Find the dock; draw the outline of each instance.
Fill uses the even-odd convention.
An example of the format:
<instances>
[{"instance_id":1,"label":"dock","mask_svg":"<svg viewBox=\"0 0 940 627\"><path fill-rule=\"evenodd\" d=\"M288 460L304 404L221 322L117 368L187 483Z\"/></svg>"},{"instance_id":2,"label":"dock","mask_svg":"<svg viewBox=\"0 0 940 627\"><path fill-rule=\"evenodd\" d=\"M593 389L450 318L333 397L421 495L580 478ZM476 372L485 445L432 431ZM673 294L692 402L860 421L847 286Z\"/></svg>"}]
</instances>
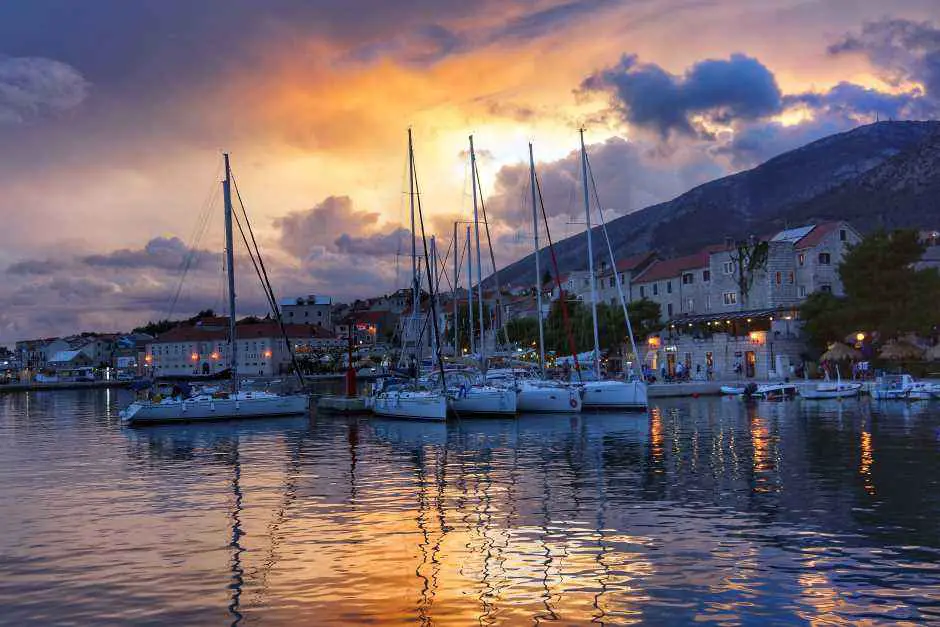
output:
<instances>
[{"instance_id":1,"label":"dock","mask_svg":"<svg viewBox=\"0 0 940 627\"><path fill-rule=\"evenodd\" d=\"M349 396L328 395L318 398L316 405L317 411L321 412L341 414L357 414L368 413L369 408L365 396Z\"/></svg>"}]
</instances>

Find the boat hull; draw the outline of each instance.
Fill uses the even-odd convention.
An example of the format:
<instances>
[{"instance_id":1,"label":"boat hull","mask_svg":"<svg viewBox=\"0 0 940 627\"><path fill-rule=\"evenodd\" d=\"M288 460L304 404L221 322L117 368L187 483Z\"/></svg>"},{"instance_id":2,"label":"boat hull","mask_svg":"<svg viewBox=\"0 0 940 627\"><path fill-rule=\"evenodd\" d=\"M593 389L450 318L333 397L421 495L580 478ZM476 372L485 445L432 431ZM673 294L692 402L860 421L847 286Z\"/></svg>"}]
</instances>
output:
<instances>
[{"instance_id":1,"label":"boat hull","mask_svg":"<svg viewBox=\"0 0 940 627\"><path fill-rule=\"evenodd\" d=\"M562 386L542 386L525 382L520 384L517 393L517 408L519 412L528 413L579 413L582 408L582 401L580 395L576 389Z\"/></svg>"},{"instance_id":2,"label":"boat hull","mask_svg":"<svg viewBox=\"0 0 940 627\"><path fill-rule=\"evenodd\" d=\"M620 381L596 381L584 383L583 390L582 405L583 409L619 409L645 411L648 407L647 387L644 383L637 381L626 382Z\"/></svg>"},{"instance_id":3,"label":"boat hull","mask_svg":"<svg viewBox=\"0 0 940 627\"><path fill-rule=\"evenodd\" d=\"M153 424L157 423L206 421L228 419L259 418L305 414L309 408L309 398L305 395L273 396L254 398L225 399L205 398L197 398L181 400L167 400L160 402L135 402L122 412L122 421L128 425Z\"/></svg>"},{"instance_id":4,"label":"boat hull","mask_svg":"<svg viewBox=\"0 0 940 627\"><path fill-rule=\"evenodd\" d=\"M372 410L375 415L392 418L437 421L446 421L448 407L447 398L441 394L401 391L391 391L389 392L382 392L375 396L372 402Z\"/></svg>"},{"instance_id":5,"label":"boat hull","mask_svg":"<svg viewBox=\"0 0 940 627\"><path fill-rule=\"evenodd\" d=\"M472 387L467 390L456 391L450 400L450 407L457 416L470 415L513 416L517 409L517 399L515 391L510 389L491 387L480 388Z\"/></svg>"},{"instance_id":6,"label":"boat hull","mask_svg":"<svg viewBox=\"0 0 940 627\"><path fill-rule=\"evenodd\" d=\"M859 396L860 388L842 388L840 389L802 389L798 392L801 398L809 400L821 400L847 398Z\"/></svg>"}]
</instances>

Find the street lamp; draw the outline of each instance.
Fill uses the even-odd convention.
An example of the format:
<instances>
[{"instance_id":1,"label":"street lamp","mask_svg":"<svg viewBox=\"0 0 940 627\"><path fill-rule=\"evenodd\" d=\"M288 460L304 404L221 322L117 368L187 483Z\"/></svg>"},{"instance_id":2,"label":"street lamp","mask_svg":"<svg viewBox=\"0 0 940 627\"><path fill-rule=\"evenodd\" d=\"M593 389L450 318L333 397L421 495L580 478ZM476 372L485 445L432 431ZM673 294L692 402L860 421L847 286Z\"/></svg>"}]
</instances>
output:
<instances>
[{"instance_id":1,"label":"street lamp","mask_svg":"<svg viewBox=\"0 0 940 627\"><path fill-rule=\"evenodd\" d=\"M863 332L858 332L855 337L856 341L860 343L864 341L865 337L865 333Z\"/></svg>"}]
</instances>

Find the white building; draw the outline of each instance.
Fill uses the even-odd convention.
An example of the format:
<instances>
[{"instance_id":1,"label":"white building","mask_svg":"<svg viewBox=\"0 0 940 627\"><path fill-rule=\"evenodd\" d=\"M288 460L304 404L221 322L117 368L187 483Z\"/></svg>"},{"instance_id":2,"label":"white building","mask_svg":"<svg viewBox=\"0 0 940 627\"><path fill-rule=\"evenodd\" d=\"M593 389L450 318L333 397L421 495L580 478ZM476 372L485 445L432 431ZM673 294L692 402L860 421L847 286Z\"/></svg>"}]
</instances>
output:
<instances>
[{"instance_id":1,"label":"white building","mask_svg":"<svg viewBox=\"0 0 940 627\"><path fill-rule=\"evenodd\" d=\"M145 364L154 376L186 376L215 374L230 368L228 333L228 320L224 318L209 318L192 325L179 326L159 336L146 345ZM237 371L242 375L273 376L287 372L291 361L290 355L278 324L273 321L239 325L236 330ZM296 353L321 345L332 346L337 343L330 332L316 325L285 324L286 334Z\"/></svg>"},{"instance_id":2,"label":"white building","mask_svg":"<svg viewBox=\"0 0 940 627\"><path fill-rule=\"evenodd\" d=\"M332 307L332 300L330 296L314 295L285 300L280 303L283 321L290 324L304 324L315 325L327 329L332 329L331 311Z\"/></svg>"}]
</instances>

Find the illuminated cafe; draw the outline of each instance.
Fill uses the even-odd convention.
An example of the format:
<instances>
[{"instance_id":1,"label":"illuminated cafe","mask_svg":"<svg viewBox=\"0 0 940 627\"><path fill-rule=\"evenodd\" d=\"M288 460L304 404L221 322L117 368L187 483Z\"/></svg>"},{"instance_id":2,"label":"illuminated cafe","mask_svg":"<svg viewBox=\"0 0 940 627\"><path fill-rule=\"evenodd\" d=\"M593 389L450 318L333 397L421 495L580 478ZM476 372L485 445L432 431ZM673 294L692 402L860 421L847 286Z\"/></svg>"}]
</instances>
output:
<instances>
[{"instance_id":1,"label":"illuminated cafe","mask_svg":"<svg viewBox=\"0 0 940 627\"><path fill-rule=\"evenodd\" d=\"M804 344L800 332L801 325L796 309L777 308L749 311L679 316L671 320L659 334L650 336L647 341L645 363L659 380L665 367L669 377L675 376L677 367L681 362L692 379L706 379L710 368L712 380L776 380L794 376L795 368L801 363Z\"/></svg>"}]
</instances>

